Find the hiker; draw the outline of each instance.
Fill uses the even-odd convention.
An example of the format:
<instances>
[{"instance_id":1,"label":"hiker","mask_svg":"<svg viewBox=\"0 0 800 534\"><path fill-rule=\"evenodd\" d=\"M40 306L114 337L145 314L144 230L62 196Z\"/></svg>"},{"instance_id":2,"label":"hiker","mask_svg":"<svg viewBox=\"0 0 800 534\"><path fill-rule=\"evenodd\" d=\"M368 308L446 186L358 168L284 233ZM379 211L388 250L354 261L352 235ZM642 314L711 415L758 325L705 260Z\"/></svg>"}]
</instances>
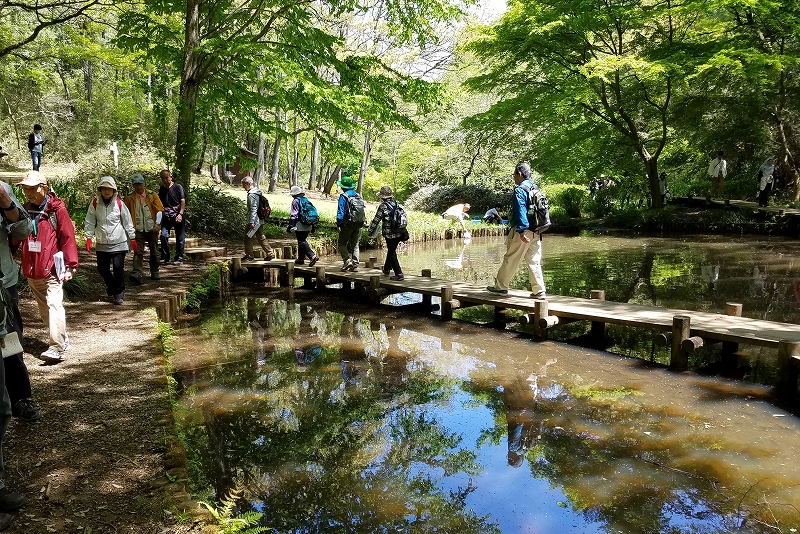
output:
<instances>
[{"instance_id":1,"label":"hiker","mask_svg":"<svg viewBox=\"0 0 800 534\"><path fill-rule=\"evenodd\" d=\"M35 124L33 128L33 133L29 134L28 141L28 147L31 153L32 163L32 170L39 171L43 154L43 147L46 141L43 136L41 125Z\"/></svg>"},{"instance_id":2,"label":"hiker","mask_svg":"<svg viewBox=\"0 0 800 534\"><path fill-rule=\"evenodd\" d=\"M708 174L711 184L711 191L710 193L712 197L722 197L724 188L725 180L727 173L727 162L723 157L725 152L720 149L717 153L715 158L711 160L708 170Z\"/></svg>"},{"instance_id":3,"label":"hiker","mask_svg":"<svg viewBox=\"0 0 800 534\"><path fill-rule=\"evenodd\" d=\"M24 207L33 218L33 234L28 238L21 241L22 249L21 256L22 268L38 306L41 320L49 330L49 347L37 357L47 363L57 363L63 361L70 346L69 339L66 329L66 316L63 304L63 283L71 279L78 267L78 256L74 225L63 201L50 191L46 178L36 171L30 171L20 184L28 201Z\"/></svg>"},{"instance_id":4,"label":"hiker","mask_svg":"<svg viewBox=\"0 0 800 534\"><path fill-rule=\"evenodd\" d=\"M528 163L523 162L516 166L513 177L515 183L514 196L511 208L510 223L511 230L506 239L506 251L501 265L496 276L494 285L486 287L489 292L500 294L508 294L508 284L516 273L523 258L528 266L532 289L531 298L546 299L545 284L541 265L542 251L541 233L534 232L530 225L528 215L529 191L537 187L531 180L531 169Z\"/></svg>"},{"instance_id":5,"label":"hiker","mask_svg":"<svg viewBox=\"0 0 800 534\"><path fill-rule=\"evenodd\" d=\"M126 287L124 269L125 257L130 248L135 254L138 249L135 232L130 212L119 197L114 179L108 175L99 179L98 194L88 207L85 221L86 251L90 253L95 235L97 240L96 246L97 270L105 282L107 295L112 297L115 305L122 305Z\"/></svg>"},{"instance_id":6,"label":"hiker","mask_svg":"<svg viewBox=\"0 0 800 534\"><path fill-rule=\"evenodd\" d=\"M502 218L496 206L494 206L487 210L483 217L483 221L488 224L499 224L502 222Z\"/></svg>"},{"instance_id":7,"label":"hiker","mask_svg":"<svg viewBox=\"0 0 800 534\"><path fill-rule=\"evenodd\" d=\"M0 222L0 280L8 295L7 305L9 312L4 326L13 328L9 332L16 335L21 344L23 337L23 325L19 307L18 279L19 269L13 258L12 241L27 239L33 230L33 222L14 194L10 186L4 182L0 182L0 208L2 215L2 222ZM21 345L15 353L3 358L3 368L8 398L11 404L10 413L21 421L32 422L41 418L37 408L31 397L32 393L28 370L24 361Z\"/></svg>"},{"instance_id":8,"label":"hiker","mask_svg":"<svg viewBox=\"0 0 800 534\"><path fill-rule=\"evenodd\" d=\"M390 277L391 280L405 280L397 255L397 249L400 242L408 239L408 233L406 229L399 226L395 217L396 211L402 209L393 197L392 189L388 186L382 186L378 195L382 200L373 219L369 225L368 232L369 236L377 236L378 225L382 224L381 233L387 245L387 253L383 268L383 274L388 277L392 269L395 275Z\"/></svg>"},{"instance_id":9,"label":"hiker","mask_svg":"<svg viewBox=\"0 0 800 534\"><path fill-rule=\"evenodd\" d=\"M0 530L6 529L13 519L13 516L5 512L15 511L22 507L26 502L26 498L22 495L12 491L5 486L2 478L0 478L0 518ZM11 419L13 409L7 389L7 385L3 385L0 397L0 477L4 474L4 467L2 442ZM0 328L0 346L5 347L6 343L5 337L8 335L9 331L4 324ZM6 374L3 366L0 366L0 384L6 384ZM12 358L10 357L3 360Z\"/></svg>"},{"instance_id":10,"label":"hiker","mask_svg":"<svg viewBox=\"0 0 800 534\"><path fill-rule=\"evenodd\" d=\"M264 220L259 214L259 206L260 198L262 194L259 188L254 186L253 178L248 176L242 180L242 185L247 193L247 198L248 228L244 239L245 253L243 260L254 260L254 242L257 240L264 252L266 260L272 260L276 258L266 237L263 233L262 227Z\"/></svg>"},{"instance_id":11,"label":"hiker","mask_svg":"<svg viewBox=\"0 0 800 534\"><path fill-rule=\"evenodd\" d=\"M313 231L315 222L312 221L314 217L318 223L319 219L316 210L307 198L306 199L302 188L295 185L290 188L289 195L293 197L290 209L290 219L287 231L294 231L298 245L298 257L294 264L303 265L305 257L309 259L309 267L313 267L320 258L314 252L307 241L308 234ZM309 213L313 208L313 213L309 219ZM307 209L309 205L311 209Z\"/></svg>"},{"instance_id":12,"label":"hiker","mask_svg":"<svg viewBox=\"0 0 800 534\"><path fill-rule=\"evenodd\" d=\"M661 198L661 204L665 206L669 190L667 186L667 173L664 171L662 171L659 176L659 190Z\"/></svg>"},{"instance_id":13,"label":"hiker","mask_svg":"<svg viewBox=\"0 0 800 534\"><path fill-rule=\"evenodd\" d=\"M143 176L138 173L132 174L133 193L125 197L124 202L131 215L135 232L135 240L137 244L137 249L134 253L133 264L133 271L130 278L135 284L143 284L142 273L145 243L149 248L149 265L152 280L160 280L158 248L158 237L160 233L163 213L163 205L158 195L148 190L145 185Z\"/></svg>"},{"instance_id":14,"label":"hiker","mask_svg":"<svg viewBox=\"0 0 800 534\"><path fill-rule=\"evenodd\" d=\"M358 246L361 235L361 230L364 225L365 218L363 198L355 191L356 183L352 178L345 176L335 183L343 190L338 199L337 216L338 248L343 261L342 271L357 271L359 264L359 251Z\"/></svg>"},{"instance_id":15,"label":"hiker","mask_svg":"<svg viewBox=\"0 0 800 534\"><path fill-rule=\"evenodd\" d=\"M471 207L469 203L465 203L461 204L457 204L450 207L444 212L442 214L442 218L458 221L463 231L467 231L464 220L469 218L468 212Z\"/></svg>"},{"instance_id":16,"label":"hiker","mask_svg":"<svg viewBox=\"0 0 800 534\"><path fill-rule=\"evenodd\" d=\"M773 187L775 171L775 157L770 157L761 165L758 172L759 184L758 200L759 206L766 207L769 201L769 196Z\"/></svg>"},{"instance_id":17,"label":"hiker","mask_svg":"<svg viewBox=\"0 0 800 534\"><path fill-rule=\"evenodd\" d=\"M163 212L161 224L161 245L160 252L161 264L166 265L170 259L169 239L171 230L175 230L175 246L174 265L181 265L183 261L185 241L185 224L186 194L184 188L179 184L174 182L169 170L163 169L159 174L162 184L159 189L158 195L163 206Z\"/></svg>"}]
</instances>

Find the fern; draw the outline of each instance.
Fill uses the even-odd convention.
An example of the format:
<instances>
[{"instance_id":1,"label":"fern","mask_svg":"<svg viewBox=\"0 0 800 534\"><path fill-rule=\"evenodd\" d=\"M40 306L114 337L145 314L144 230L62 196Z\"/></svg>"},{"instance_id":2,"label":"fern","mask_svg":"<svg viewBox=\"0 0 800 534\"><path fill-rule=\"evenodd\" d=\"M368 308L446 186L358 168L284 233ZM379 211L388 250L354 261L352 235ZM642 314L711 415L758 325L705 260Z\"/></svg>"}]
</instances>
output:
<instances>
[{"instance_id":1,"label":"fern","mask_svg":"<svg viewBox=\"0 0 800 534\"><path fill-rule=\"evenodd\" d=\"M228 493L220 502L221 507L218 508L212 504L201 501L198 503L208 509L214 519L221 528L224 534L261 534L271 529L263 526L255 526L264 514L253 511L247 511L233 518L236 502L241 499L245 489L237 482L236 487L232 488Z\"/></svg>"}]
</instances>

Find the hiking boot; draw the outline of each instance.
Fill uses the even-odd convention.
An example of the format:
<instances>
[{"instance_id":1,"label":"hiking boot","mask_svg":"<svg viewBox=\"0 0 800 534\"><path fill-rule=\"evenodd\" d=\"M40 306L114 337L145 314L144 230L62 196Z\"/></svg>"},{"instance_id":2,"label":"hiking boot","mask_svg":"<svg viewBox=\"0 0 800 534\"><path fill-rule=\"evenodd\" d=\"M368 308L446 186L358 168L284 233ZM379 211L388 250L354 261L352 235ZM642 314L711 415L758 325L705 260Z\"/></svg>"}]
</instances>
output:
<instances>
[{"instance_id":1,"label":"hiking boot","mask_svg":"<svg viewBox=\"0 0 800 534\"><path fill-rule=\"evenodd\" d=\"M123 304L124 296L124 292L114 295L113 303L116 305L121 305Z\"/></svg>"},{"instance_id":2,"label":"hiking boot","mask_svg":"<svg viewBox=\"0 0 800 534\"><path fill-rule=\"evenodd\" d=\"M390 280L399 281L403 281L404 279L404 275L402 274L394 276L390 276Z\"/></svg>"},{"instance_id":3,"label":"hiking boot","mask_svg":"<svg viewBox=\"0 0 800 534\"><path fill-rule=\"evenodd\" d=\"M532 293L531 292L530 297L536 299L547 299L547 296L545 291L538 291L540 292Z\"/></svg>"},{"instance_id":4,"label":"hiking boot","mask_svg":"<svg viewBox=\"0 0 800 534\"><path fill-rule=\"evenodd\" d=\"M357 272L360 264L358 260L352 260L352 263L350 264L349 271L353 272Z\"/></svg>"},{"instance_id":5,"label":"hiking boot","mask_svg":"<svg viewBox=\"0 0 800 534\"><path fill-rule=\"evenodd\" d=\"M391 272L391 269L383 269L382 272L384 276L390 276Z\"/></svg>"},{"instance_id":6,"label":"hiking boot","mask_svg":"<svg viewBox=\"0 0 800 534\"><path fill-rule=\"evenodd\" d=\"M23 495L14 492L5 487L0 488L0 510L5 511L16 511L26 503L26 499Z\"/></svg>"},{"instance_id":7,"label":"hiking boot","mask_svg":"<svg viewBox=\"0 0 800 534\"><path fill-rule=\"evenodd\" d=\"M57 363L62 361L62 353L56 347L50 347L40 354L37 358L45 362L52 363Z\"/></svg>"},{"instance_id":8,"label":"hiking boot","mask_svg":"<svg viewBox=\"0 0 800 534\"><path fill-rule=\"evenodd\" d=\"M160 264L163 265L167 265L169 262L169 258L163 258L160 260Z\"/></svg>"},{"instance_id":9,"label":"hiking boot","mask_svg":"<svg viewBox=\"0 0 800 534\"><path fill-rule=\"evenodd\" d=\"M294 262L295 265L304 265L304 260L302 259L296 259Z\"/></svg>"},{"instance_id":10,"label":"hiking boot","mask_svg":"<svg viewBox=\"0 0 800 534\"><path fill-rule=\"evenodd\" d=\"M318 261L319 260L319 256L314 256L310 261L309 263L309 267L313 267Z\"/></svg>"},{"instance_id":11,"label":"hiking boot","mask_svg":"<svg viewBox=\"0 0 800 534\"><path fill-rule=\"evenodd\" d=\"M180 265L183 263L183 258L179 257L180 258L176 258L173 262L173 265L179 266Z\"/></svg>"},{"instance_id":12,"label":"hiking boot","mask_svg":"<svg viewBox=\"0 0 800 534\"><path fill-rule=\"evenodd\" d=\"M5 513L0 513L0 531L5 530L10 524L12 522L13 516L9 514Z\"/></svg>"},{"instance_id":13,"label":"hiking boot","mask_svg":"<svg viewBox=\"0 0 800 534\"><path fill-rule=\"evenodd\" d=\"M12 416L24 422L33 422L40 419L40 415L33 401L29 399L21 399L12 404Z\"/></svg>"},{"instance_id":14,"label":"hiking boot","mask_svg":"<svg viewBox=\"0 0 800 534\"><path fill-rule=\"evenodd\" d=\"M151 279L154 280L160 280L161 278L159 273L158 272L155 272L151 273Z\"/></svg>"},{"instance_id":15,"label":"hiking boot","mask_svg":"<svg viewBox=\"0 0 800 534\"><path fill-rule=\"evenodd\" d=\"M252 256L246 254L242 257L242 261L253 261L255 258Z\"/></svg>"},{"instance_id":16,"label":"hiking boot","mask_svg":"<svg viewBox=\"0 0 800 534\"><path fill-rule=\"evenodd\" d=\"M497 288L493 286L487 286L486 290L492 293L500 294L504 295L508 293L508 290L502 289Z\"/></svg>"},{"instance_id":17,"label":"hiking boot","mask_svg":"<svg viewBox=\"0 0 800 534\"><path fill-rule=\"evenodd\" d=\"M353 260L349 259L347 260L345 260L342 268L341 271L346 272L344 271L349 271Z\"/></svg>"},{"instance_id":18,"label":"hiking boot","mask_svg":"<svg viewBox=\"0 0 800 534\"><path fill-rule=\"evenodd\" d=\"M135 272L130 275L130 280L135 283L135 284L140 285L143 283L142 276L140 272Z\"/></svg>"},{"instance_id":19,"label":"hiking boot","mask_svg":"<svg viewBox=\"0 0 800 534\"><path fill-rule=\"evenodd\" d=\"M276 259L276 258L275 254L270 252L269 254L265 256L265 260L267 261L271 261Z\"/></svg>"}]
</instances>

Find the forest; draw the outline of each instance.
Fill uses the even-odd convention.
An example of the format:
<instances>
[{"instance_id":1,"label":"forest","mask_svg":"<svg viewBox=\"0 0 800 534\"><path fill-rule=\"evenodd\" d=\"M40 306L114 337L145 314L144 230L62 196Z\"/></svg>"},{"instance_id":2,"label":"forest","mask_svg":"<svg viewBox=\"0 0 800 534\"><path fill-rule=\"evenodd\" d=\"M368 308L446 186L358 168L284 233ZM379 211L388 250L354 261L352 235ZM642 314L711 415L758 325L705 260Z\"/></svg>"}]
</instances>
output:
<instances>
[{"instance_id":1,"label":"forest","mask_svg":"<svg viewBox=\"0 0 800 534\"><path fill-rule=\"evenodd\" d=\"M600 176L613 177L625 199L619 205L662 207L657 176L666 171L671 196L708 194L707 163L722 149L728 162L727 197L747 199L756 196L758 166L768 157L777 157L780 178L775 202L794 206L800 199L798 114L799 110L800 5L792 2L743 2L727 0L510 0L504 14L488 22L474 15L478 6L447 0L153 0L44 0L35 2L0 1L0 146L6 168L30 168L27 137L38 123L47 141L42 169L59 162L63 179L92 182L100 175L173 168L178 181L188 186L199 173L225 181L227 165L239 157L266 191L293 185L329 192L342 174L358 178L359 190L372 194L384 183L392 186L401 200L426 190L430 195L461 185L499 193L510 188L514 163L529 160L539 180L573 216L600 211L587 189ZM114 142L119 150L119 168L114 168L108 149Z\"/></svg>"}]
</instances>

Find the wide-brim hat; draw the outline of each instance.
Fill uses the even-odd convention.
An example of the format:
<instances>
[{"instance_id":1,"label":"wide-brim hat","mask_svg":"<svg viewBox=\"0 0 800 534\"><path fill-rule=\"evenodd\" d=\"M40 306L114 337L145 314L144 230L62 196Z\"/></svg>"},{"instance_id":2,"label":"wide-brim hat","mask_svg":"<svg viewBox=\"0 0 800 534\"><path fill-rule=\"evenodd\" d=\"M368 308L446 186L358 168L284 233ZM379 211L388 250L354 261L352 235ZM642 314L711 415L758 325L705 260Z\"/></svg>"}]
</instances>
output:
<instances>
[{"instance_id":1,"label":"wide-brim hat","mask_svg":"<svg viewBox=\"0 0 800 534\"><path fill-rule=\"evenodd\" d=\"M340 179L340 180L336 182L337 186L341 187L343 189L355 189L356 185L355 181L351 178L346 176Z\"/></svg>"},{"instance_id":2,"label":"wide-brim hat","mask_svg":"<svg viewBox=\"0 0 800 534\"><path fill-rule=\"evenodd\" d=\"M382 199L386 199L391 198L393 197L393 193L390 187L388 186L382 186L377 196Z\"/></svg>"},{"instance_id":3,"label":"wide-brim hat","mask_svg":"<svg viewBox=\"0 0 800 534\"><path fill-rule=\"evenodd\" d=\"M290 188L289 195L291 196L295 196L302 195L303 193L303 188L295 185Z\"/></svg>"},{"instance_id":4,"label":"wide-brim hat","mask_svg":"<svg viewBox=\"0 0 800 534\"><path fill-rule=\"evenodd\" d=\"M32 171L27 172L23 180L18 184L24 186L30 186L47 185L47 179L38 171Z\"/></svg>"}]
</instances>

